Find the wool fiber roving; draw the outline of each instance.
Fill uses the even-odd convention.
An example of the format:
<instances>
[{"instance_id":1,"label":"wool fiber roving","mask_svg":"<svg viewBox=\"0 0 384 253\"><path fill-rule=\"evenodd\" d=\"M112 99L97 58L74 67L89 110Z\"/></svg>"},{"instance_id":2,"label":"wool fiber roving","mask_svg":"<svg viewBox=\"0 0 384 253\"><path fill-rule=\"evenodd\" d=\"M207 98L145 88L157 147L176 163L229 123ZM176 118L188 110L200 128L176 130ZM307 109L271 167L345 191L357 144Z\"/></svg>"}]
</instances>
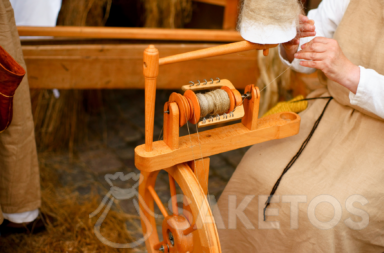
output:
<instances>
[{"instance_id":1,"label":"wool fiber roving","mask_svg":"<svg viewBox=\"0 0 384 253\"><path fill-rule=\"evenodd\" d=\"M298 26L299 14L302 13L302 4L297 0L243 0L239 17L238 29L244 39L254 43L265 44L272 44L283 43L291 40L297 35L296 27Z\"/></svg>"}]
</instances>

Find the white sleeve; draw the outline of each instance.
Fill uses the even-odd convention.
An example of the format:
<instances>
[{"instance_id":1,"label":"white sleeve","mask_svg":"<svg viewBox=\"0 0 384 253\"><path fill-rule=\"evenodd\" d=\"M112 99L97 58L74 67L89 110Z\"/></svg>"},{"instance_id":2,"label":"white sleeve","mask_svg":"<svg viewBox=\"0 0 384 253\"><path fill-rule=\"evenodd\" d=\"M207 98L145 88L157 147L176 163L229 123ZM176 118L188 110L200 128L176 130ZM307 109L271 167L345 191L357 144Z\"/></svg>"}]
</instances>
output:
<instances>
[{"instance_id":1,"label":"white sleeve","mask_svg":"<svg viewBox=\"0 0 384 253\"><path fill-rule=\"evenodd\" d=\"M48 27L56 26L57 18L62 4L62 0L10 0L12 6L14 10L15 18L17 26L50 26Z\"/></svg>"},{"instance_id":2,"label":"white sleeve","mask_svg":"<svg viewBox=\"0 0 384 253\"><path fill-rule=\"evenodd\" d=\"M371 69L366 69L360 66L360 79L357 90L356 94L350 92L349 95L351 105L356 105L384 119L384 76Z\"/></svg>"},{"instance_id":3,"label":"white sleeve","mask_svg":"<svg viewBox=\"0 0 384 253\"><path fill-rule=\"evenodd\" d=\"M321 37L332 38L337 28L340 23L349 4L350 0L323 0L320 4L318 8L313 10L309 11L308 18L315 21L316 37ZM295 58L291 63L286 60L285 51L281 50L282 45L280 45L279 50L280 58L286 65L299 72L309 74L315 72L315 69L306 67L304 67L299 64L301 60ZM315 37L309 37L300 39L300 43L298 51L300 51L302 45L312 40Z\"/></svg>"}]
</instances>

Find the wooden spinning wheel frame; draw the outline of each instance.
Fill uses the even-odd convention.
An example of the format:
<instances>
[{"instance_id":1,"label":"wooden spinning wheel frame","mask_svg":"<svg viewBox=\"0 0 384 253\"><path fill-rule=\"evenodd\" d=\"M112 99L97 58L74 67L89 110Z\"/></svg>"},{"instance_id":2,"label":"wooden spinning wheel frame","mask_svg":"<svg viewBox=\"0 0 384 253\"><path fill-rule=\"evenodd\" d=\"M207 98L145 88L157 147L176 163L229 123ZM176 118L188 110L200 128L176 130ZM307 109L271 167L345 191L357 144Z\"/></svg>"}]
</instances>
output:
<instances>
[{"instance_id":1,"label":"wooden spinning wheel frame","mask_svg":"<svg viewBox=\"0 0 384 253\"><path fill-rule=\"evenodd\" d=\"M230 44L163 58L159 58L159 51L151 44L144 52L143 70L145 78L145 144L137 147L135 151L135 165L141 171L143 180L139 187L139 193L141 197L140 208L143 233L152 232L146 242L147 252L207 252L212 253L221 252L218 234L206 195L208 190L209 156L271 140L284 138L297 134L300 126L300 118L297 114L288 112L275 114L264 118L258 119L260 95L258 88L253 85L248 85L242 96L227 79L201 83L197 85L185 85L181 88L185 91L184 95L176 93L172 94L169 100L164 106L164 140L153 142L154 119L156 88L156 80L159 73L159 66L162 65L252 50L263 50L266 56L269 49L278 45L261 45L243 41ZM211 90L222 89L227 92L231 103L228 114L212 117L207 120L201 121L199 103L194 92L202 90ZM157 176L160 170L164 170L169 174L170 194L173 214L169 214L160 199L154 188ZM225 126L186 136L179 137L179 128L188 122L195 124L200 127L223 123L240 119L241 123ZM154 214L155 202L164 217L162 228L163 241L159 241ZM176 182L184 194L183 208L181 212L178 206L176 195ZM149 220L152 227L148 228L144 222Z\"/></svg>"}]
</instances>

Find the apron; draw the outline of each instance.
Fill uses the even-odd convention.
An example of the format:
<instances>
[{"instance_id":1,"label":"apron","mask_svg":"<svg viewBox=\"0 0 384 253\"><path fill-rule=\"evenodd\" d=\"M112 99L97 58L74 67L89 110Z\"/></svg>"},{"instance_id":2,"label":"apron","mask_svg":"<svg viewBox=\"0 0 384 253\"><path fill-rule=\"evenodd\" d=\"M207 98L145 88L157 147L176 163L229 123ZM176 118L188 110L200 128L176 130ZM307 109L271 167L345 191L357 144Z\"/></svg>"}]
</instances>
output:
<instances>
[{"instance_id":1,"label":"apron","mask_svg":"<svg viewBox=\"0 0 384 253\"><path fill-rule=\"evenodd\" d=\"M2 212L7 213L18 213L35 210L41 206L40 192L39 171L37 156L35 139L28 80L25 76L16 91L13 100L13 119L7 130L3 131L0 135L0 223L2 223ZM0 45L25 69L26 69L19 38L15 22L13 10L9 0L2 0L0 3Z\"/></svg>"},{"instance_id":2,"label":"apron","mask_svg":"<svg viewBox=\"0 0 384 253\"><path fill-rule=\"evenodd\" d=\"M328 81L327 89L320 89L313 92L309 97L334 96L330 103L317 129L300 157L284 176L266 212L266 221L263 220L263 209L268 196L283 170L297 152L323 110L328 100L322 99L309 102L309 108L300 114L302 119L300 133L296 136L255 145L246 153L221 196L215 213L221 225L218 230L223 252L380 252L384 251L384 121L376 116L350 104L347 89L336 83ZM352 0L334 36L339 43L344 53L354 64L373 69L384 75L384 0Z\"/></svg>"}]
</instances>

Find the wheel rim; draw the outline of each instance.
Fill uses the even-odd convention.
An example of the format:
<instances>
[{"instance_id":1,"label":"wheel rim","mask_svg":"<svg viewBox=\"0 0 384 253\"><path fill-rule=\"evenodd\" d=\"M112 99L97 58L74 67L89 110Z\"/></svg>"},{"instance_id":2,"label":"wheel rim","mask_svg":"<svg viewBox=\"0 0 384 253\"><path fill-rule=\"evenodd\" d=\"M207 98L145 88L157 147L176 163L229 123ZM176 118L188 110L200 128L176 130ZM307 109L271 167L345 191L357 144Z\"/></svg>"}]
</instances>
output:
<instances>
[{"instance_id":1,"label":"wheel rim","mask_svg":"<svg viewBox=\"0 0 384 253\"><path fill-rule=\"evenodd\" d=\"M170 178L170 196L175 196L176 192L174 185L172 187L172 180L176 181L185 197L183 209L183 213L168 214L163 205L158 203L159 199L154 188L159 171L150 173L142 172L142 181L139 187L140 201L140 213L143 232L148 238L146 242L147 251L151 253L162 252L158 250L162 246L165 252L207 252L212 253L221 252L215 223L207 199L194 174L188 165L181 164L165 170L168 174ZM168 215L163 222L163 242L159 242L154 211L154 205L157 205L164 216ZM173 238L175 245L169 245L170 243L167 227L166 225L176 227L175 230L171 230L175 233L179 232L187 234L185 235L178 233L178 238ZM190 241L193 237L193 247L178 247L181 241L183 242ZM152 227L148 227L148 223L144 223L143 220L149 221ZM175 210L175 202L172 201L172 209ZM177 218L180 221L173 221ZM186 204L188 199L189 205ZM189 243L181 243L187 245ZM187 225L190 228L186 229Z\"/></svg>"}]
</instances>

